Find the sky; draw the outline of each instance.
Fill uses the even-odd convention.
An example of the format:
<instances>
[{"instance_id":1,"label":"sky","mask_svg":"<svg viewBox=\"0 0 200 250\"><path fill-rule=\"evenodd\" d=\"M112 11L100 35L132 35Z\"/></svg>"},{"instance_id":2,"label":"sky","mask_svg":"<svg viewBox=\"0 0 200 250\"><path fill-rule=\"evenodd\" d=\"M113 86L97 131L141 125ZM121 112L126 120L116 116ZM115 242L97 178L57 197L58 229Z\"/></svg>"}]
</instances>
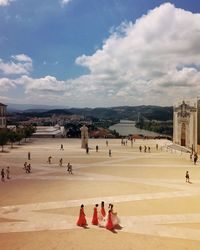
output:
<instances>
[{"instance_id":1,"label":"sky","mask_svg":"<svg viewBox=\"0 0 200 250\"><path fill-rule=\"evenodd\" d=\"M188 99L195 98L200 95L200 1L194 0L176 0L167 2L159 0L15 0L0 0L0 103L29 104L43 104L70 107L104 107L150 105L171 106L179 99Z\"/></svg>"}]
</instances>

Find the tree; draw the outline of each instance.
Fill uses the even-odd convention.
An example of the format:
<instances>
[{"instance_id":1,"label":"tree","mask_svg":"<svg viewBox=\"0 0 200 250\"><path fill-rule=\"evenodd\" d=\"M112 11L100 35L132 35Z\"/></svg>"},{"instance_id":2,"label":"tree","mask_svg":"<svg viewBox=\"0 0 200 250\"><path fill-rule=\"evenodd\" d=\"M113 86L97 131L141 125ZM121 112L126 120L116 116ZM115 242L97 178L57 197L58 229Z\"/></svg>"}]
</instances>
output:
<instances>
[{"instance_id":1,"label":"tree","mask_svg":"<svg viewBox=\"0 0 200 250\"><path fill-rule=\"evenodd\" d=\"M24 133L23 128L19 127L17 127L16 134L16 140L20 146L21 139L22 140L24 137Z\"/></svg>"},{"instance_id":2,"label":"tree","mask_svg":"<svg viewBox=\"0 0 200 250\"><path fill-rule=\"evenodd\" d=\"M36 128L31 125L27 125L23 127L25 141L26 143L26 139L30 137L31 137L31 136L36 130Z\"/></svg>"},{"instance_id":3,"label":"tree","mask_svg":"<svg viewBox=\"0 0 200 250\"><path fill-rule=\"evenodd\" d=\"M0 144L2 147L2 151L3 153L4 145L6 145L6 144L9 140L9 138L8 133L9 133L7 129L0 129Z\"/></svg>"},{"instance_id":4,"label":"tree","mask_svg":"<svg viewBox=\"0 0 200 250\"><path fill-rule=\"evenodd\" d=\"M8 133L8 137L11 144L11 148L13 148L13 142L14 144L17 140L18 142L18 136L17 132L16 132L12 130L11 129Z\"/></svg>"}]
</instances>

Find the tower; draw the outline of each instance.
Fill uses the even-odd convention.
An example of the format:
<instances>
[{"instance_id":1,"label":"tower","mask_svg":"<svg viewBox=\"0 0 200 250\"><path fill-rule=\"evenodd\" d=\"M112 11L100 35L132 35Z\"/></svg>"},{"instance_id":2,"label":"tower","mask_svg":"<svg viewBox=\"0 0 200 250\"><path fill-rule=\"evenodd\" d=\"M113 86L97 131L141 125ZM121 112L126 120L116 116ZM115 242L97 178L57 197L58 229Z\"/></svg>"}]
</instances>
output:
<instances>
[{"instance_id":1,"label":"tower","mask_svg":"<svg viewBox=\"0 0 200 250\"><path fill-rule=\"evenodd\" d=\"M8 106L1 103L0 104L0 128L5 128L6 126L6 108Z\"/></svg>"},{"instance_id":2,"label":"tower","mask_svg":"<svg viewBox=\"0 0 200 250\"><path fill-rule=\"evenodd\" d=\"M88 128L84 125L80 128L81 132L81 147L83 148L87 148L88 146Z\"/></svg>"},{"instance_id":3,"label":"tower","mask_svg":"<svg viewBox=\"0 0 200 250\"><path fill-rule=\"evenodd\" d=\"M200 100L196 99L198 100L190 101L184 101L184 100L180 103L174 105L173 112L173 141L174 143L185 147L192 150L193 151L199 152L200 138Z\"/></svg>"}]
</instances>

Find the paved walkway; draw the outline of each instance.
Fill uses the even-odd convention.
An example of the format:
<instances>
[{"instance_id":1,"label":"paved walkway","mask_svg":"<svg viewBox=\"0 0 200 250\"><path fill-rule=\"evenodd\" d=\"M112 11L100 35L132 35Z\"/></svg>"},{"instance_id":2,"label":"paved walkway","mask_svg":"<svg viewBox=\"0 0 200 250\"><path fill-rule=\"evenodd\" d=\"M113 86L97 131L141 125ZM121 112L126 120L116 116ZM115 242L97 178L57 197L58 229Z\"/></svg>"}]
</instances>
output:
<instances>
[{"instance_id":1,"label":"paved walkway","mask_svg":"<svg viewBox=\"0 0 200 250\"><path fill-rule=\"evenodd\" d=\"M135 155L125 154L119 159L109 159L102 162L95 162L87 164L73 164L75 174L71 176L67 174L60 175L65 170L56 166L44 164L34 166L36 172L29 175L21 174L14 178L15 180L26 179L55 180L110 181L123 182L140 184L167 188L169 191L136 194L98 197L83 199L86 206L101 202L103 200L107 203L113 202L114 204L133 201L160 200L169 198L188 197L195 197L200 195L200 185L190 185L185 183L177 179L164 179L138 178L118 176L105 174L89 173L85 173L79 170L84 168L101 166L105 164L108 166L116 166L125 162L146 157L154 159L155 155L146 153L141 155ZM0 207L0 218L5 219L0 224L0 233L19 232L25 232L45 230L75 229L80 230L76 225L77 217L53 213L45 210L53 209L57 209L73 207L79 207L83 200L74 200L50 202L26 204L8 206ZM161 236L191 240L200 240L200 229L195 229L178 226L179 224L200 223L200 213L188 214L169 214L149 215L127 216L120 216L122 231L125 232L157 236ZM156 165L150 164L137 164L137 167L151 167ZM191 167L191 165L175 165L179 168ZM89 223L89 227L99 230L105 230L94 226ZM163 157L162 153L157 153L156 158ZM163 164L162 167L167 168L168 164ZM130 166L130 164L122 164L125 166ZM200 181L195 183L200 184Z\"/></svg>"}]
</instances>

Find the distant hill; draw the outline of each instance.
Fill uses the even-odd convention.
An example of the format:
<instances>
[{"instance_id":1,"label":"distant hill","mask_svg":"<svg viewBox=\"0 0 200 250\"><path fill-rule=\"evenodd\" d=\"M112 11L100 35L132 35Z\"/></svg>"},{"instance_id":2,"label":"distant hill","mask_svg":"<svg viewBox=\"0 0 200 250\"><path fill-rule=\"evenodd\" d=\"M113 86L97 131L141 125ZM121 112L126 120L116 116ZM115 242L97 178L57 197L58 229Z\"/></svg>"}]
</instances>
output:
<instances>
[{"instance_id":1,"label":"distant hill","mask_svg":"<svg viewBox=\"0 0 200 250\"><path fill-rule=\"evenodd\" d=\"M159 120L161 121L172 120L173 114L173 107L148 106L133 106L135 107L127 106L120 106L122 107L101 108L92 108L94 109L86 108L80 109L74 108L68 109L70 112L76 114L86 116L84 117L91 116L96 117L100 119L117 120L123 119L134 120L138 120L138 117L142 117L147 119L150 120Z\"/></svg>"},{"instance_id":2,"label":"distant hill","mask_svg":"<svg viewBox=\"0 0 200 250\"><path fill-rule=\"evenodd\" d=\"M137 121L138 117L150 120L156 120L163 121L172 120L173 114L173 107L166 107L154 106L148 105L150 106L141 105L143 106L122 106L118 107L100 108L73 108L63 109L59 108L59 109L56 108L47 110L45 109L31 109L23 111L23 115L36 116L40 117L51 116L54 114L59 115L63 114L64 115L70 115L74 114L83 116L86 118L91 117L106 120L110 120L114 122L116 121L116 122L122 119L133 120Z\"/></svg>"},{"instance_id":3,"label":"distant hill","mask_svg":"<svg viewBox=\"0 0 200 250\"><path fill-rule=\"evenodd\" d=\"M42 113L44 116L50 116L55 114L56 115L72 115L73 113L68 110L64 109L55 109L53 110L49 110Z\"/></svg>"},{"instance_id":4,"label":"distant hill","mask_svg":"<svg viewBox=\"0 0 200 250\"><path fill-rule=\"evenodd\" d=\"M53 109L64 109L68 107L64 106L59 106L47 105L31 104L16 104L6 103L8 112L24 111L33 112L40 112L40 110L47 111Z\"/></svg>"}]
</instances>

